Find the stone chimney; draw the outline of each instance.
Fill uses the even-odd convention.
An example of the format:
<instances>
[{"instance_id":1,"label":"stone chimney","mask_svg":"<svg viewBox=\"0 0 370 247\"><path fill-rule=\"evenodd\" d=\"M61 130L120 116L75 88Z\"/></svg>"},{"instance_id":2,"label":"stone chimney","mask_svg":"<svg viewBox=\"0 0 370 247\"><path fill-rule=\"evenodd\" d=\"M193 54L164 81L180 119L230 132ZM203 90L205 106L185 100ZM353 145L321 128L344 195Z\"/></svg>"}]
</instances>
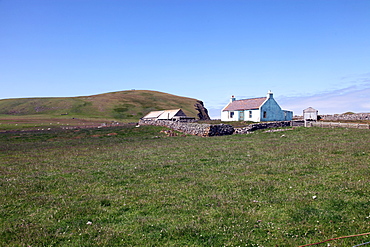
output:
<instances>
[{"instance_id":1,"label":"stone chimney","mask_svg":"<svg viewBox=\"0 0 370 247\"><path fill-rule=\"evenodd\" d=\"M272 99L273 98L273 94L271 90L269 90L267 94L267 98L270 99L271 98Z\"/></svg>"}]
</instances>

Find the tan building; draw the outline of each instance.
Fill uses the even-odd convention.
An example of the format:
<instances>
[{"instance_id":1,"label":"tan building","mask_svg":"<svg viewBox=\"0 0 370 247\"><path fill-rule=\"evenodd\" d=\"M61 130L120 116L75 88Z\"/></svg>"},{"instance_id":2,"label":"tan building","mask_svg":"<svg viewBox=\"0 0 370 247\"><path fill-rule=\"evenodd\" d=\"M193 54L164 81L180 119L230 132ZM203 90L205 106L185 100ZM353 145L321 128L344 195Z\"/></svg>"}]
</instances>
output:
<instances>
[{"instance_id":1,"label":"tan building","mask_svg":"<svg viewBox=\"0 0 370 247\"><path fill-rule=\"evenodd\" d=\"M154 120L152 121L161 120L166 120L179 121L193 119L195 118L188 117L181 109L175 109L173 110L169 110L153 111L149 113L142 118L142 120Z\"/></svg>"}]
</instances>

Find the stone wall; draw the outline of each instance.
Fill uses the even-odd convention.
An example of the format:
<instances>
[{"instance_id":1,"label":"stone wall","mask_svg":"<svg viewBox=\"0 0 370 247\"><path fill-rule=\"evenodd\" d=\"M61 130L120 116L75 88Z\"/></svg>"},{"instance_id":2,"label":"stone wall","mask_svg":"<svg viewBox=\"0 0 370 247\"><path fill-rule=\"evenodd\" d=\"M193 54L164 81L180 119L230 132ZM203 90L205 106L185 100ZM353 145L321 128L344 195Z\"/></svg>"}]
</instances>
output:
<instances>
[{"instance_id":1,"label":"stone wall","mask_svg":"<svg viewBox=\"0 0 370 247\"><path fill-rule=\"evenodd\" d=\"M307 127L314 127L333 128L349 128L366 129L370 129L370 125L368 124L347 123L333 122L324 122L321 121L317 122L309 122L307 123Z\"/></svg>"},{"instance_id":2,"label":"stone wall","mask_svg":"<svg viewBox=\"0 0 370 247\"><path fill-rule=\"evenodd\" d=\"M162 120L155 120L157 121L149 120L140 120L139 123L141 125L148 125L163 126L182 132L186 134L201 136L215 136L230 135L234 133L234 129L231 125L221 124L214 125L212 124L206 124L190 123L174 121Z\"/></svg>"},{"instance_id":3,"label":"stone wall","mask_svg":"<svg viewBox=\"0 0 370 247\"><path fill-rule=\"evenodd\" d=\"M257 130L262 129L274 128L285 127L293 126L293 122L291 121L282 121L278 122L265 122L261 123L251 124L249 126L241 128L235 128L235 130L234 134L245 134L250 133Z\"/></svg>"},{"instance_id":4,"label":"stone wall","mask_svg":"<svg viewBox=\"0 0 370 247\"><path fill-rule=\"evenodd\" d=\"M240 128L235 128L230 125L222 124L206 124L190 123L174 121L162 120L155 120L157 121L149 120L140 120L139 123L141 125L150 125L163 126L188 134L200 136L218 136L236 134L247 134L257 130L263 129L276 128L295 126L303 126L303 122L289 121L269 122L265 122L261 123L251 124L246 127Z\"/></svg>"},{"instance_id":5,"label":"stone wall","mask_svg":"<svg viewBox=\"0 0 370 247\"><path fill-rule=\"evenodd\" d=\"M349 120L370 120L370 113L356 113L352 114L343 114L325 115L320 115L321 119L323 120L332 121Z\"/></svg>"}]
</instances>

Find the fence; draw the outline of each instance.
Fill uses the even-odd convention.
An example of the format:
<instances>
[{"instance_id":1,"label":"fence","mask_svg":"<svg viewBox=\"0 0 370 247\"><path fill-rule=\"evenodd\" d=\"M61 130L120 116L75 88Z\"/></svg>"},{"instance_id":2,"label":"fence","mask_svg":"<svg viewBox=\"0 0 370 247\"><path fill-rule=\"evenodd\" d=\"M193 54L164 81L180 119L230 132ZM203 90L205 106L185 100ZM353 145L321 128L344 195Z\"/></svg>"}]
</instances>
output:
<instances>
[{"instance_id":1,"label":"fence","mask_svg":"<svg viewBox=\"0 0 370 247\"><path fill-rule=\"evenodd\" d=\"M370 125L368 124L347 123L333 122L307 122L306 125L306 127L314 127L333 128L337 127L342 128L349 128L366 129L370 129Z\"/></svg>"}]
</instances>

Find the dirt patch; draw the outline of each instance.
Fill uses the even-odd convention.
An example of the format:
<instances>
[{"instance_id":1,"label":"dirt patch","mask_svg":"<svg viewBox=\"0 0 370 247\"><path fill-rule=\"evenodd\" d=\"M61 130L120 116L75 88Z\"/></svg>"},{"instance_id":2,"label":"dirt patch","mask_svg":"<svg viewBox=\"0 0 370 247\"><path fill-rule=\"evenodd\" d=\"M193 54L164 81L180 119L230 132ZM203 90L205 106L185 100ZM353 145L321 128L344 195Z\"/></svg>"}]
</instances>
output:
<instances>
[{"instance_id":1,"label":"dirt patch","mask_svg":"<svg viewBox=\"0 0 370 247\"><path fill-rule=\"evenodd\" d=\"M116 133L111 133L107 134L107 136L115 136L119 134Z\"/></svg>"}]
</instances>

